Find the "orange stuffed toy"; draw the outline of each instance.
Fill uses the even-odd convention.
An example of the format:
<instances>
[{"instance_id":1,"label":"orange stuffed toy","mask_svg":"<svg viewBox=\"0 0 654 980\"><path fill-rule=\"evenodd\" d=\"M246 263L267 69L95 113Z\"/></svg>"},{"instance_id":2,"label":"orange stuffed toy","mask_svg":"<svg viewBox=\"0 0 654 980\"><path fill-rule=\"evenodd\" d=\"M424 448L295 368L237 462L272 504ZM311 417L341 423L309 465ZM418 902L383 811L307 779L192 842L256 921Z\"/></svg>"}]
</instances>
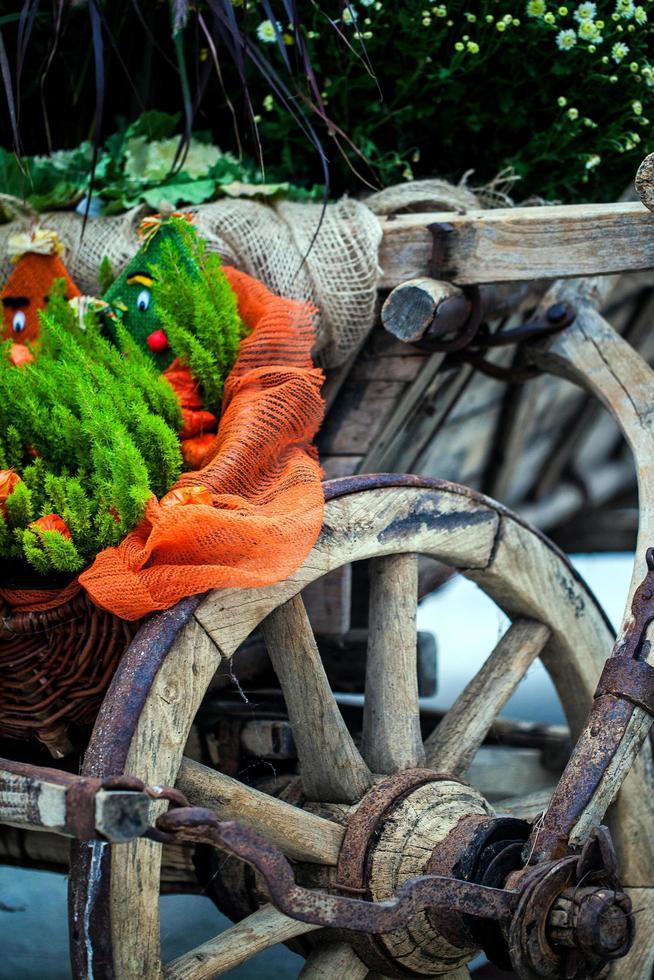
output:
<instances>
[{"instance_id":1,"label":"orange stuffed toy","mask_svg":"<svg viewBox=\"0 0 654 980\"><path fill-rule=\"evenodd\" d=\"M80 295L60 257L64 250L63 246L55 232L47 229L37 228L30 234L24 233L9 237L8 249L15 266L1 293L3 319L2 338L11 339L20 346L38 339L39 326L38 311L46 308L49 294L56 279L64 279L66 284L66 299L71 299Z\"/></svg>"}]
</instances>

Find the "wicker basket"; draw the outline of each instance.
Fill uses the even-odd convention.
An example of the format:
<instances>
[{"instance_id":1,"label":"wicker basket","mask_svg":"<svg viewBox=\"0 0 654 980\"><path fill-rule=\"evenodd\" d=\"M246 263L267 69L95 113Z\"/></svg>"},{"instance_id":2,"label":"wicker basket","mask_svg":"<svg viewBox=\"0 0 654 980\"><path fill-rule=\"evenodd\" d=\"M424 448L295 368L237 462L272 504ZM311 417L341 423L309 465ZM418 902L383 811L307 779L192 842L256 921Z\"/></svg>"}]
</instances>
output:
<instances>
[{"instance_id":1,"label":"wicker basket","mask_svg":"<svg viewBox=\"0 0 654 980\"><path fill-rule=\"evenodd\" d=\"M19 739L38 738L56 758L67 754L71 747L67 732L71 723L89 723L93 720L119 660L135 634L139 623L126 622L94 605L83 590L53 608L40 612L22 612L3 606L0 628L0 737Z\"/></svg>"}]
</instances>

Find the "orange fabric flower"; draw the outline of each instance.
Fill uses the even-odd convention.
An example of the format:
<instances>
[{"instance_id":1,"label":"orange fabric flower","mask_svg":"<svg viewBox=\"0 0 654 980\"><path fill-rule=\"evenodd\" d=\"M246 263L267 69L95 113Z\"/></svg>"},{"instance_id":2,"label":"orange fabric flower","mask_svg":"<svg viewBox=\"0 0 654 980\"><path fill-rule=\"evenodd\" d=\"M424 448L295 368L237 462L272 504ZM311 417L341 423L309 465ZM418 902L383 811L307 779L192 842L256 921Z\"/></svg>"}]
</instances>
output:
<instances>
[{"instance_id":1,"label":"orange fabric flower","mask_svg":"<svg viewBox=\"0 0 654 980\"><path fill-rule=\"evenodd\" d=\"M181 440L185 440L209 432L215 432L217 421L216 417L210 412L206 411L195 411L187 409L182 409L183 427L179 435Z\"/></svg>"},{"instance_id":2,"label":"orange fabric flower","mask_svg":"<svg viewBox=\"0 0 654 980\"><path fill-rule=\"evenodd\" d=\"M212 496L208 489L199 485L190 485L173 489L160 500L160 506L165 507L195 505L201 505L212 506Z\"/></svg>"},{"instance_id":3,"label":"orange fabric flower","mask_svg":"<svg viewBox=\"0 0 654 980\"><path fill-rule=\"evenodd\" d=\"M18 343L13 343L9 352L9 358L12 364L16 366L21 366L30 363L34 361L34 357L32 353L26 345Z\"/></svg>"},{"instance_id":4,"label":"orange fabric flower","mask_svg":"<svg viewBox=\"0 0 654 980\"><path fill-rule=\"evenodd\" d=\"M40 518L30 523L28 528L38 533L43 533L47 531L55 531L61 534L65 538L71 540L71 534L69 528L60 516L55 513L51 513Z\"/></svg>"},{"instance_id":5,"label":"orange fabric flower","mask_svg":"<svg viewBox=\"0 0 654 980\"><path fill-rule=\"evenodd\" d=\"M204 433L204 434L182 440L181 443L181 449L184 462L190 471L196 471L202 467L209 451L216 439L216 433Z\"/></svg>"},{"instance_id":6,"label":"orange fabric flower","mask_svg":"<svg viewBox=\"0 0 654 980\"><path fill-rule=\"evenodd\" d=\"M7 512L5 504L6 500L13 492L17 484L21 483L22 481L18 474L13 470L0 470L0 513L5 517Z\"/></svg>"}]
</instances>

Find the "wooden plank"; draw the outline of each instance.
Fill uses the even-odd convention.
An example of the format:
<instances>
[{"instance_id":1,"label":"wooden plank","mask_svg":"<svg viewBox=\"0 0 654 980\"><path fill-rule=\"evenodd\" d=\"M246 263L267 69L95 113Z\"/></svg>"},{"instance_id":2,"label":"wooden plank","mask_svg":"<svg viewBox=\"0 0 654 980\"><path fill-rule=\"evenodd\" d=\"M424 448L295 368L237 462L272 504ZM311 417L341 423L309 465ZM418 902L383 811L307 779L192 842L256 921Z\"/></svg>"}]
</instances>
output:
<instances>
[{"instance_id":1,"label":"wooden plank","mask_svg":"<svg viewBox=\"0 0 654 980\"><path fill-rule=\"evenodd\" d=\"M265 905L236 925L166 965L163 975L166 980L210 980L231 970L263 950L320 928L289 918L269 905Z\"/></svg>"},{"instance_id":2,"label":"wooden plank","mask_svg":"<svg viewBox=\"0 0 654 980\"><path fill-rule=\"evenodd\" d=\"M417 598L417 556L405 554L373 559L370 564L370 603L362 750L364 758L373 772L386 774L424 765L424 756L421 735L417 675L417 639L416 620Z\"/></svg>"},{"instance_id":3,"label":"wooden plank","mask_svg":"<svg viewBox=\"0 0 654 980\"><path fill-rule=\"evenodd\" d=\"M517 619L510 627L477 673L471 680L425 743L427 766L462 777L466 773L478 749L484 740L494 720L550 637L550 631L545 625L529 620Z\"/></svg>"},{"instance_id":4,"label":"wooden plank","mask_svg":"<svg viewBox=\"0 0 654 980\"><path fill-rule=\"evenodd\" d=\"M325 480L336 479L346 476L354 475L357 472L364 457L361 455L331 455L321 454L320 460L323 470Z\"/></svg>"},{"instance_id":5,"label":"wooden plank","mask_svg":"<svg viewBox=\"0 0 654 980\"><path fill-rule=\"evenodd\" d=\"M375 440L368 443L368 451L360 466L360 472L368 473L385 471L386 461L394 455L394 445L398 438L402 441L404 434L404 429L408 421L420 407L432 387L436 390L440 383L437 374L445 356L441 351L431 355L424 363L419 374L412 383L403 390L401 399L398 398L393 410L385 420L383 428L377 429Z\"/></svg>"},{"instance_id":6,"label":"wooden plank","mask_svg":"<svg viewBox=\"0 0 654 980\"><path fill-rule=\"evenodd\" d=\"M340 825L314 815L245 785L232 778L189 759L184 759L176 785L187 797L192 805L208 807L216 811L221 820L237 820L255 829L276 845L289 857L299 860L333 865L337 863L344 831Z\"/></svg>"},{"instance_id":7,"label":"wooden plank","mask_svg":"<svg viewBox=\"0 0 654 980\"><path fill-rule=\"evenodd\" d=\"M269 654L283 692L297 747L303 788L309 799L351 803L359 800L372 784L372 776L362 759L346 727L330 688L301 597L296 596L272 612L262 626Z\"/></svg>"},{"instance_id":8,"label":"wooden plank","mask_svg":"<svg viewBox=\"0 0 654 980\"><path fill-rule=\"evenodd\" d=\"M320 454L344 455L365 454L374 443L378 433L382 430L406 388L406 384L402 382L374 381L362 382L348 380L342 386L339 397L328 416L318 436L317 443Z\"/></svg>"},{"instance_id":9,"label":"wooden plank","mask_svg":"<svg viewBox=\"0 0 654 980\"><path fill-rule=\"evenodd\" d=\"M601 275L654 268L654 217L638 202L615 203L470 211L463 215L449 212L398 215L382 219L383 235L379 257L382 270L381 288L390 289L407 280L431 274L459 285ZM438 235L446 256L438 269L430 270L432 238L427 225L450 226Z\"/></svg>"}]
</instances>

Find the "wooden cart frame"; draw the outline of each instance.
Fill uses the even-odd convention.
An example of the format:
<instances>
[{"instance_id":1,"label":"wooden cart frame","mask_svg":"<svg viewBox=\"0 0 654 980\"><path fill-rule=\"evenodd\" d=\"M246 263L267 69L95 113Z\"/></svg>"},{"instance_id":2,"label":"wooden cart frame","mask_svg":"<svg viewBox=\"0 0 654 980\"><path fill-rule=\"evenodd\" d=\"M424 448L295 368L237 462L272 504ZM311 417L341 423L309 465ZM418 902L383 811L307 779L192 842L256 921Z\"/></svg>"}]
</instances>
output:
<instances>
[{"instance_id":1,"label":"wooden cart frame","mask_svg":"<svg viewBox=\"0 0 654 980\"><path fill-rule=\"evenodd\" d=\"M654 372L596 311L603 283L570 277L654 267L654 216L635 204L438 216L438 226L450 225L441 271L461 285L566 275L548 290L538 316L562 303L574 308L574 319L563 331L522 347L523 361L589 389L617 420L635 456L641 509L637 553L624 623L615 643L604 613L563 554L535 529L496 501L456 484L407 476L359 476L327 482L324 529L316 546L296 574L269 589L218 591L186 600L146 622L124 656L99 713L80 778L8 762L0 767L0 821L19 827L54 830L73 838L70 880L71 951L75 978L195 980L220 975L273 943L294 941L307 957L303 978L468 975L466 965L478 948L507 959L520 977L591 976L612 960L611 977L649 978L654 960L654 852L651 756L647 739L654 709L650 624L654 618L654 444ZM183 755L193 720L217 670L260 624L284 696L302 775L282 796L268 795ZM510 617L512 625L439 725L423 743L416 672L417 555L429 555L478 583ZM561 698L576 746L552 800L529 798L494 808L464 780L472 760L505 702L535 658L540 656ZM160 960L158 901L163 839L215 844L240 858L231 873L242 886L240 923L165 967ZM361 745L355 743L331 691L301 597L303 589L329 572L364 559L370 562L370 623ZM389 286L433 270L433 244L423 215L390 220L381 259ZM619 878L608 831L600 829L610 806L609 821L619 860ZM525 240L534 244L541 264L525 259ZM248 862L258 873L242 878Z\"/></svg>"}]
</instances>

